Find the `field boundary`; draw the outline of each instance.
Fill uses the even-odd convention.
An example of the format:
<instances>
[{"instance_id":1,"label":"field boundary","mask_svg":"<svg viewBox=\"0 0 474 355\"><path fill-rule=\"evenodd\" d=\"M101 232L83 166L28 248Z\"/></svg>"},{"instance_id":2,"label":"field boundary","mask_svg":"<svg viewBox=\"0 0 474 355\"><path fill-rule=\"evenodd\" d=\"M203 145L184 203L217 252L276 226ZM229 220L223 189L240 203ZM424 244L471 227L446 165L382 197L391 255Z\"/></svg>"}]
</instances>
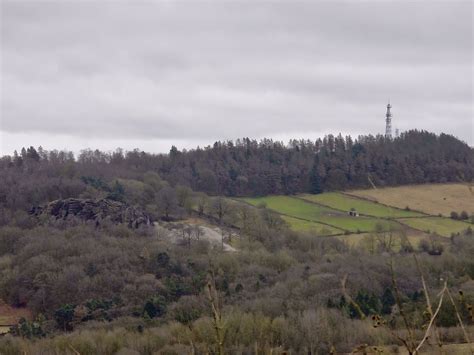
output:
<instances>
[{"instance_id":1,"label":"field boundary","mask_svg":"<svg viewBox=\"0 0 474 355\"><path fill-rule=\"evenodd\" d=\"M308 222L315 223L316 223L330 227L340 230L344 232L352 233L354 233L349 230L329 224L329 223L312 220L279 212L273 209L266 207L264 207L274 212L279 215L293 218ZM244 200L232 199L237 202L243 203L253 208L259 209L258 208L258 207L251 204ZM324 235L327 236L338 236L346 234L344 233L339 233L341 234L336 234ZM365 232L360 232L363 233L367 233ZM291 197L293 196L288 196Z\"/></svg>"},{"instance_id":2,"label":"field boundary","mask_svg":"<svg viewBox=\"0 0 474 355\"><path fill-rule=\"evenodd\" d=\"M343 214L347 215L347 211L329 206L319 202L308 200L298 196L299 195L292 195L294 196L290 196L290 197L312 204L318 205L318 206L334 210L340 212L345 213ZM374 216L367 215L360 213L358 214L362 216L372 217Z\"/></svg>"},{"instance_id":3,"label":"field boundary","mask_svg":"<svg viewBox=\"0 0 474 355\"><path fill-rule=\"evenodd\" d=\"M352 198L359 199L363 201L379 204L382 206L395 209L396 210L402 211L406 211L405 209L390 205L368 198L351 194L350 192L342 191L340 191L340 193L350 197ZM410 208L409 211L419 213L425 216L426 217L428 217L432 216L439 217L439 216L432 215L422 211L416 210ZM420 218L424 216L413 216L411 217L398 217L401 218Z\"/></svg>"},{"instance_id":4,"label":"field boundary","mask_svg":"<svg viewBox=\"0 0 474 355\"><path fill-rule=\"evenodd\" d=\"M266 207L270 210L280 215L297 219L308 222L322 224L342 231L345 233L338 234L324 235L327 236L341 236L350 234L374 233L374 230L364 230L358 229L357 231L353 231L337 226L324 222L317 220L312 220L280 212L270 208ZM308 201L298 197L294 195L284 195L310 204L320 205L318 206L339 212L344 212L344 211L323 205L312 201ZM395 219L391 219L387 218L377 217L366 215L361 215L364 217L368 217L372 219L377 219L384 220L397 223L398 224L403 224ZM251 207L256 208L257 207L243 200L233 200L236 201L242 202Z\"/></svg>"},{"instance_id":5,"label":"field boundary","mask_svg":"<svg viewBox=\"0 0 474 355\"><path fill-rule=\"evenodd\" d=\"M466 227L463 231L467 230L470 226L472 229L472 224L468 222L460 220L452 220L452 219L448 217L430 216L422 216L424 217L419 217L416 219L429 219L431 218L444 219L449 221L460 222L466 226ZM406 218L401 218L398 222L403 225L418 231L429 234L433 234L440 237L445 238L449 238L449 236L442 235L436 232L431 230L428 232L425 230L416 228L405 223L404 223L403 219L408 219ZM455 234L458 232L451 232Z\"/></svg>"},{"instance_id":6,"label":"field boundary","mask_svg":"<svg viewBox=\"0 0 474 355\"><path fill-rule=\"evenodd\" d=\"M450 227L445 225L452 221L452 218L442 215L429 213L415 209L411 209L407 210L403 208L380 202L375 198L354 195L349 192L341 191L333 191L333 193L339 194L339 198L351 199L355 201L354 204L358 201L373 204L375 209L377 205L388 210L382 216L370 214L358 211L361 218L359 225L363 226L368 223L372 225L372 222L389 223L388 230L400 228L426 234L429 229L430 233L439 237L444 238L448 235L445 229ZM283 212L266 206L267 209L272 211L280 216L315 224L316 229L317 225L329 227L342 233L327 234L326 236L341 236L349 234L374 233L373 229L368 230L356 228L358 224L354 216L355 225L342 226L329 223L324 220L324 216L330 217L338 216L343 217L348 215L348 211L340 206L334 207L327 204L311 198L314 194L301 194L290 195L272 195L275 196L285 196L293 201L308 204L324 210L319 214L314 217L312 214L302 217L290 211ZM231 198L236 202L243 203L253 208L258 208L256 205L243 199L235 198ZM434 223L433 228L428 229L415 223L416 220L425 220L424 224ZM452 229L466 229L473 225L466 221L462 221L454 220L457 222L462 222L462 225ZM397 212L411 212L417 215L404 215ZM377 213L368 208L367 211ZM442 232L437 232L439 226ZM412 225L411 219L415 225Z\"/></svg>"},{"instance_id":7,"label":"field boundary","mask_svg":"<svg viewBox=\"0 0 474 355\"><path fill-rule=\"evenodd\" d=\"M350 230L344 229L340 227L335 226L328 223L319 221L311 220L300 217L294 216L279 212L269 208L269 210L270 210L280 215L297 219L308 222L315 223L323 225L330 227L346 232L352 233ZM342 233L340 234L326 235L328 236L332 236L345 235Z\"/></svg>"},{"instance_id":8,"label":"field boundary","mask_svg":"<svg viewBox=\"0 0 474 355\"><path fill-rule=\"evenodd\" d=\"M422 214L421 216L400 217L394 218L389 218L393 221L395 221L404 226L427 234L427 231L422 229L416 228L405 223L404 223L403 219L422 219L439 218L448 220L452 220L450 217L442 215L438 215L427 213L426 212L412 209L409 210L415 212ZM368 198L351 194L347 192L340 192L352 198L356 198L370 202L375 203L391 208L404 211L404 209L394 206L379 202L378 200L374 201L373 199ZM453 221L465 223L467 229L472 224L462 220L455 220ZM447 237L433 231L430 231L430 234L433 234L439 237L445 238Z\"/></svg>"},{"instance_id":9,"label":"field boundary","mask_svg":"<svg viewBox=\"0 0 474 355\"><path fill-rule=\"evenodd\" d=\"M341 212L347 215L347 211L342 209L337 208L326 205L320 202L313 201L305 199L296 195L295 194L294 198L299 199L305 202L311 203L326 208ZM420 216L398 217L386 217L370 215L363 213L358 212L360 216L373 218L378 219L390 220L391 221L395 220L398 218L412 218L431 217L429 216ZM380 204L385 207L397 209L398 210L405 211L405 210L386 205ZM342 192L337 192L335 193L340 193L355 199L354 196L349 195ZM360 200L364 200L368 203L369 201L364 199L360 199ZM370 202L374 203L376 202L371 201ZM417 212L418 214L417 210L412 212Z\"/></svg>"}]
</instances>

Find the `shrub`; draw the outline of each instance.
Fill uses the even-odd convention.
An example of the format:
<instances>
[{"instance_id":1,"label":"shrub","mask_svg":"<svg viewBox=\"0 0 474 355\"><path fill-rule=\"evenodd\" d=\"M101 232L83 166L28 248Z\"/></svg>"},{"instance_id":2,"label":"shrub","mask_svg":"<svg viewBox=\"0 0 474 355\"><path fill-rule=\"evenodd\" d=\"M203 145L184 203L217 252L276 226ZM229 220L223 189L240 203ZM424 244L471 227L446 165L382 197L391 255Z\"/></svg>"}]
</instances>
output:
<instances>
[{"instance_id":1,"label":"shrub","mask_svg":"<svg viewBox=\"0 0 474 355\"><path fill-rule=\"evenodd\" d=\"M75 310L75 306L71 304L66 304L54 312L54 317L57 323L58 328L63 330L66 331L71 331L73 328L71 323L72 323L74 316Z\"/></svg>"},{"instance_id":2,"label":"shrub","mask_svg":"<svg viewBox=\"0 0 474 355\"><path fill-rule=\"evenodd\" d=\"M460 219L463 220L468 220L469 218L469 216L467 212L466 211L462 211L460 215L459 216Z\"/></svg>"},{"instance_id":3,"label":"shrub","mask_svg":"<svg viewBox=\"0 0 474 355\"><path fill-rule=\"evenodd\" d=\"M163 296L159 295L151 298L145 303L144 310L144 315L149 317L150 318L160 317L161 316L165 313L167 304L165 299Z\"/></svg>"}]
</instances>

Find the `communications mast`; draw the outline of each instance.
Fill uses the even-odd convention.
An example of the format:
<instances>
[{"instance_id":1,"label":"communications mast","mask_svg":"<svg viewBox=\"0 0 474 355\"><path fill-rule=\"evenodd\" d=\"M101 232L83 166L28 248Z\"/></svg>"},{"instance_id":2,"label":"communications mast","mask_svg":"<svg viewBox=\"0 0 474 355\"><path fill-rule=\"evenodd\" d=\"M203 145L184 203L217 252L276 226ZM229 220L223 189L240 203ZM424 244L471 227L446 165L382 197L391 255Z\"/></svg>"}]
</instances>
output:
<instances>
[{"instance_id":1,"label":"communications mast","mask_svg":"<svg viewBox=\"0 0 474 355\"><path fill-rule=\"evenodd\" d=\"M390 110L392 106L391 107L390 100L387 105L386 120L386 124L385 137L389 139L392 139L392 126L391 122L392 118L392 115Z\"/></svg>"}]
</instances>

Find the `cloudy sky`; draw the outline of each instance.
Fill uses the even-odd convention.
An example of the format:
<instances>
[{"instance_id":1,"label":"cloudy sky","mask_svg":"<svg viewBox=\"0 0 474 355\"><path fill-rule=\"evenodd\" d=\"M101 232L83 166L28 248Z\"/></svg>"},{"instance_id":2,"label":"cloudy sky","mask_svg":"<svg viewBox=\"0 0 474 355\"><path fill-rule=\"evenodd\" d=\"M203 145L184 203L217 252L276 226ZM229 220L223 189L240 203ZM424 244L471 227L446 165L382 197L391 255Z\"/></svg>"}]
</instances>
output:
<instances>
[{"instance_id":1,"label":"cloudy sky","mask_svg":"<svg viewBox=\"0 0 474 355\"><path fill-rule=\"evenodd\" d=\"M251 1L84 1L1 1L1 69L0 154L7 154L26 145L42 146L46 149L67 149L75 151L88 147L109 150L119 147L157 152L168 151L172 143L184 149L224 139L269 137L286 141L290 138L316 138L327 133L360 134L384 132L385 106L389 97L393 106L393 125L402 131L413 128L450 133L473 145L473 5L472 1Z\"/></svg>"}]
</instances>

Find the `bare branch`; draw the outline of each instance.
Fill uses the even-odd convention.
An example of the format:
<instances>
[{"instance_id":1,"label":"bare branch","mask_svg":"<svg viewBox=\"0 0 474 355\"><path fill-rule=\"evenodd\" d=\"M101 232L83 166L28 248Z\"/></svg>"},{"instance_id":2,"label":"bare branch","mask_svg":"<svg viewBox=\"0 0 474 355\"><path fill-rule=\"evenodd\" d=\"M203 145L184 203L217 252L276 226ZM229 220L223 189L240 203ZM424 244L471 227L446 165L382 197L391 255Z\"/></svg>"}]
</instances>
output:
<instances>
[{"instance_id":1,"label":"bare branch","mask_svg":"<svg viewBox=\"0 0 474 355\"><path fill-rule=\"evenodd\" d=\"M464 326L462 319L460 315L457 307L451 294L449 290L449 288L446 289L449 298L453 306L459 323L462 330L464 334L465 339L468 344L471 344L471 342L468 334Z\"/></svg>"},{"instance_id":2,"label":"bare branch","mask_svg":"<svg viewBox=\"0 0 474 355\"><path fill-rule=\"evenodd\" d=\"M439 312L441 308L443 301L444 295L447 290L447 280L446 280L443 288L439 295L440 295L440 298L437 309L431 318L429 323L425 332L425 334L422 340L415 349L415 355L419 350L427 339L432 326L434 323L435 319Z\"/></svg>"},{"instance_id":3,"label":"bare branch","mask_svg":"<svg viewBox=\"0 0 474 355\"><path fill-rule=\"evenodd\" d=\"M417 257L415 253L413 255L417 269L420 274L421 279L424 293L428 311L431 319L435 316L434 315L432 307L430 298L425 280L422 270ZM433 331L435 335L435 337L439 347L443 346L442 345L441 339L435 325L433 325Z\"/></svg>"}]
</instances>

